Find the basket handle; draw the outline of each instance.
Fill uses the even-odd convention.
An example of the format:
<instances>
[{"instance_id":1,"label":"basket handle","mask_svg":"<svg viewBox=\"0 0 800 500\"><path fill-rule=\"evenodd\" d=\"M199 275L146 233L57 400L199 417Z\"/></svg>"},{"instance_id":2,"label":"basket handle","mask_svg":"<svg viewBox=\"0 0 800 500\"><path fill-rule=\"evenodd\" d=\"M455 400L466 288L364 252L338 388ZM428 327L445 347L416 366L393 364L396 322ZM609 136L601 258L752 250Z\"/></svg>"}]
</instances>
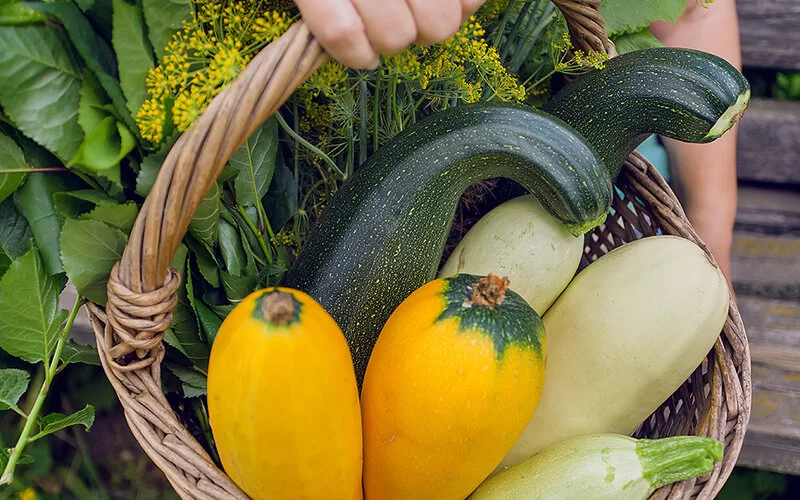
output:
<instances>
[{"instance_id":1,"label":"basket handle","mask_svg":"<svg viewBox=\"0 0 800 500\"><path fill-rule=\"evenodd\" d=\"M267 120L316 69L330 59L301 19L253 58L244 71L213 99L205 111L171 148L137 218L120 261L115 264L108 281L108 301L105 308L91 303L87 304L102 366L121 402L131 431L150 458L164 473L182 498L246 498L231 480L215 466L203 449L176 417L162 392L160 366L163 356L162 334L171 324L180 277L169 265L198 206L232 155L263 122ZM606 37L604 23L599 13L600 0L552 0L565 16L575 47L584 50L606 51L611 46Z\"/></svg>"}]
</instances>

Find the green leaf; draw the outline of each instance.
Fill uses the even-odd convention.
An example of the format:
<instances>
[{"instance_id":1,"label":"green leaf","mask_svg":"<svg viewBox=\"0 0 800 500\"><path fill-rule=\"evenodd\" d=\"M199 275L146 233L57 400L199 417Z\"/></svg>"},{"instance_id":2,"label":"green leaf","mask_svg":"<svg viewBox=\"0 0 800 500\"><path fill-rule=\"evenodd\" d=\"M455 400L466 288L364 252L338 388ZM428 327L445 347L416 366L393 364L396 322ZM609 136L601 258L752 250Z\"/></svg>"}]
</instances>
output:
<instances>
[{"instance_id":1,"label":"green leaf","mask_svg":"<svg viewBox=\"0 0 800 500\"><path fill-rule=\"evenodd\" d=\"M620 55L639 50L658 47L663 47L663 43L662 43L650 33L648 29L644 29L634 33L626 33L614 38L613 41L617 51Z\"/></svg>"},{"instance_id":2,"label":"green leaf","mask_svg":"<svg viewBox=\"0 0 800 500\"><path fill-rule=\"evenodd\" d=\"M194 301L194 305L196 316L205 335L209 346L213 345L214 340L223 320L199 299Z\"/></svg>"},{"instance_id":3,"label":"green leaf","mask_svg":"<svg viewBox=\"0 0 800 500\"><path fill-rule=\"evenodd\" d=\"M98 205L95 209L88 213L81 216L80 219L95 220L103 222L110 226L120 230L125 234L129 234L133 226L138 215L139 207L133 202L128 202L124 204L106 205Z\"/></svg>"},{"instance_id":4,"label":"green leaf","mask_svg":"<svg viewBox=\"0 0 800 500\"><path fill-rule=\"evenodd\" d=\"M220 189L218 184L214 183L198 207L193 216L190 223L189 228L190 233L199 240L211 247L216 246L218 238L218 228L220 217Z\"/></svg>"},{"instance_id":5,"label":"green leaf","mask_svg":"<svg viewBox=\"0 0 800 500\"><path fill-rule=\"evenodd\" d=\"M154 67L153 52L145 33L145 28L142 10L140 3L130 4L122 0L113 0L113 28L112 43L117 56L121 87L126 98L129 112L134 117L145 100L147 93L145 83L145 78L149 70Z\"/></svg>"},{"instance_id":6,"label":"green leaf","mask_svg":"<svg viewBox=\"0 0 800 500\"><path fill-rule=\"evenodd\" d=\"M79 344L69 339L64 345L61 357L61 361L64 363L81 363L96 366L101 366L101 364L97 349L91 345Z\"/></svg>"},{"instance_id":7,"label":"green leaf","mask_svg":"<svg viewBox=\"0 0 800 500\"><path fill-rule=\"evenodd\" d=\"M81 89L78 121L84 133L84 140L75 156L70 161L70 166L81 166L89 173L99 175L111 181L121 188L120 173L120 162L136 145L136 140L134 136L123 123L118 120L118 114L95 77L87 70Z\"/></svg>"},{"instance_id":8,"label":"green leaf","mask_svg":"<svg viewBox=\"0 0 800 500\"><path fill-rule=\"evenodd\" d=\"M203 243L199 242L195 238L187 237L185 241L195 258L195 262L202 276L212 287L217 288L220 286L219 275L219 264L213 250Z\"/></svg>"},{"instance_id":9,"label":"green leaf","mask_svg":"<svg viewBox=\"0 0 800 500\"><path fill-rule=\"evenodd\" d=\"M78 152L71 162L73 164L79 164L93 171L102 171L115 167L119 168L119 163L136 145L136 138L123 123L117 121L115 117L108 115L92 132L87 134ZM118 173L112 179L118 179Z\"/></svg>"},{"instance_id":10,"label":"green leaf","mask_svg":"<svg viewBox=\"0 0 800 500\"><path fill-rule=\"evenodd\" d=\"M115 57L111 48L104 38L97 33L78 7L73 2L59 2L57 3L38 3L34 6L39 10L55 16L64 26L75 48L86 64L96 76L102 87L110 98L118 114L130 130L138 130L126 107L126 102L120 86Z\"/></svg>"},{"instance_id":11,"label":"green leaf","mask_svg":"<svg viewBox=\"0 0 800 500\"><path fill-rule=\"evenodd\" d=\"M219 220L218 230L219 238L219 246L227 272L231 275L240 277L245 266L247 258L237 227L227 221L224 218Z\"/></svg>"},{"instance_id":12,"label":"green leaf","mask_svg":"<svg viewBox=\"0 0 800 500\"><path fill-rule=\"evenodd\" d=\"M165 48L169 42L173 34L180 29L182 21L191 19L192 6L190 0L142 0L143 11L148 30L148 34L150 42L159 61L163 58Z\"/></svg>"},{"instance_id":13,"label":"green leaf","mask_svg":"<svg viewBox=\"0 0 800 500\"><path fill-rule=\"evenodd\" d=\"M166 367L180 379L182 383L184 392L184 396L188 398L201 396L207 394L207 378L201 373L194 369L176 364L167 362Z\"/></svg>"},{"instance_id":14,"label":"green leaf","mask_svg":"<svg viewBox=\"0 0 800 500\"><path fill-rule=\"evenodd\" d=\"M106 193L92 189L83 189L74 191L60 192L53 194L53 205L56 212L61 219L72 218L77 218L81 215L86 213L98 206L109 206L118 204L117 200L107 195Z\"/></svg>"},{"instance_id":15,"label":"green leaf","mask_svg":"<svg viewBox=\"0 0 800 500\"><path fill-rule=\"evenodd\" d=\"M100 35L108 41L112 38L112 0L76 0L76 2Z\"/></svg>"},{"instance_id":16,"label":"green leaf","mask_svg":"<svg viewBox=\"0 0 800 500\"><path fill-rule=\"evenodd\" d=\"M56 344L61 324L66 320L67 311L59 310L58 298L66 283L66 277L62 274L51 276L47 273L39 253L36 249L31 249L28 253L13 262L0 281L0 330L0 347L8 353L30 363L48 361Z\"/></svg>"},{"instance_id":17,"label":"green leaf","mask_svg":"<svg viewBox=\"0 0 800 500\"><path fill-rule=\"evenodd\" d=\"M107 298L106 288L108 277L113 266L120 258L127 242L127 236L119 230L97 220L80 220L68 219L64 224L61 240L62 258L66 272L78 291L80 295L98 304L105 305Z\"/></svg>"},{"instance_id":18,"label":"green leaf","mask_svg":"<svg viewBox=\"0 0 800 500\"><path fill-rule=\"evenodd\" d=\"M275 169L275 163L278 141L278 128L276 119L273 117L268 120L253 133L244 144L231 158L229 164L238 172L234 182L237 203L244 206L254 206L264 197L272 180Z\"/></svg>"},{"instance_id":19,"label":"green leaf","mask_svg":"<svg viewBox=\"0 0 800 500\"><path fill-rule=\"evenodd\" d=\"M135 193L140 196L145 197L148 195L154 184L161 167L168 153L168 149L163 151L146 157L142 160L136 182L136 186Z\"/></svg>"},{"instance_id":20,"label":"green leaf","mask_svg":"<svg viewBox=\"0 0 800 500\"><path fill-rule=\"evenodd\" d=\"M600 12L605 21L607 33L612 36L624 33L630 33L639 31L649 26L652 21L660 20L675 23L688 6L686 0L602 0Z\"/></svg>"},{"instance_id":21,"label":"green leaf","mask_svg":"<svg viewBox=\"0 0 800 500\"><path fill-rule=\"evenodd\" d=\"M28 165L25 162L22 150L17 145L11 138L4 134L0 133L0 202L9 197L23 181L26 173L3 174L3 170L12 170L27 169Z\"/></svg>"},{"instance_id":22,"label":"green leaf","mask_svg":"<svg viewBox=\"0 0 800 500\"><path fill-rule=\"evenodd\" d=\"M40 432L33 438L37 439L61 430L67 427L75 425L83 425L87 432L94 423L95 415L94 407L87 404L84 408L70 415L66 415L58 413L49 414L39 419Z\"/></svg>"},{"instance_id":23,"label":"green leaf","mask_svg":"<svg viewBox=\"0 0 800 500\"><path fill-rule=\"evenodd\" d=\"M0 468L4 469L8 461L9 455L9 450L3 447L0 447ZM31 455L27 454L22 454L17 461L17 465L25 465L34 463L34 459Z\"/></svg>"},{"instance_id":24,"label":"green leaf","mask_svg":"<svg viewBox=\"0 0 800 500\"><path fill-rule=\"evenodd\" d=\"M22 149L25 161L29 165L33 167L51 167L61 165L61 162L47 150L20 132L19 130L4 122L0 121L0 131L11 137L18 146Z\"/></svg>"},{"instance_id":25,"label":"green leaf","mask_svg":"<svg viewBox=\"0 0 800 500\"><path fill-rule=\"evenodd\" d=\"M38 12L18 2L12 2L0 4L0 26L5 25L18 25L36 23L40 23L44 21L44 17Z\"/></svg>"},{"instance_id":26,"label":"green leaf","mask_svg":"<svg viewBox=\"0 0 800 500\"><path fill-rule=\"evenodd\" d=\"M28 222L19 213L14 206L13 202L10 199L0 203L0 221L4 221L0 226L0 253L5 255L12 260L19 258L30 250L33 237Z\"/></svg>"},{"instance_id":27,"label":"green leaf","mask_svg":"<svg viewBox=\"0 0 800 500\"><path fill-rule=\"evenodd\" d=\"M16 406L21 396L26 392L29 382L30 377L28 372L20 369L2 369L0 372L0 410L7 410Z\"/></svg>"},{"instance_id":28,"label":"green leaf","mask_svg":"<svg viewBox=\"0 0 800 500\"><path fill-rule=\"evenodd\" d=\"M83 138L77 119L81 81L81 68L69 49L71 45L57 26L51 25L4 27L0 30L0 82L0 105L21 131L49 150L65 162L74 156Z\"/></svg>"},{"instance_id":29,"label":"green leaf","mask_svg":"<svg viewBox=\"0 0 800 500\"><path fill-rule=\"evenodd\" d=\"M200 336L200 330L188 299L187 287L188 277L188 250L186 246L181 244L171 263L180 273L184 277L184 281L177 291L178 303L173 312L173 323L170 329L170 336L165 333L164 340L169 344L176 348L195 364L204 369L208 367L209 348L202 340Z\"/></svg>"},{"instance_id":30,"label":"green leaf","mask_svg":"<svg viewBox=\"0 0 800 500\"><path fill-rule=\"evenodd\" d=\"M30 225L36 243L50 274L55 274L63 272L60 257L60 243L61 223L56 213L53 202L56 193L75 189L78 185L71 177L65 174L56 174L35 172L30 174L23 185L14 194L14 203L17 209L25 218Z\"/></svg>"},{"instance_id":31,"label":"green leaf","mask_svg":"<svg viewBox=\"0 0 800 500\"><path fill-rule=\"evenodd\" d=\"M288 221L295 215L298 207L298 196L292 171L284 165L281 159L282 155L279 154L279 159L276 165L275 173L264 201L264 207L268 218L273 228L276 232Z\"/></svg>"}]
</instances>

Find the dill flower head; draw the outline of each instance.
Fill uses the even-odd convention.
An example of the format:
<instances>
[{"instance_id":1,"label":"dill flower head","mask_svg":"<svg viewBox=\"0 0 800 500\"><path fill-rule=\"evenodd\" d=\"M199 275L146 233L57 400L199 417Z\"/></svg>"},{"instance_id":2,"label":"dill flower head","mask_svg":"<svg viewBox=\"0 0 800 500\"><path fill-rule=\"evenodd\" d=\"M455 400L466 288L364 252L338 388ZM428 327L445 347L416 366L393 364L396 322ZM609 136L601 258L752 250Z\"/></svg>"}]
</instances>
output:
<instances>
[{"instance_id":1,"label":"dill flower head","mask_svg":"<svg viewBox=\"0 0 800 500\"><path fill-rule=\"evenodd\" d=\"M174 34L167 46L160 64L148 72L145 83L149 97L135 117L142 137L157 146L172 131L166 130L171 122L179 132L185 131L204 110L214 96L242 72L255 54L286 31L297 17L291 14L294 5L286 0L192 0L195 5L191 19L183 22L180 30Z\"/></svg>"}]
</instances>

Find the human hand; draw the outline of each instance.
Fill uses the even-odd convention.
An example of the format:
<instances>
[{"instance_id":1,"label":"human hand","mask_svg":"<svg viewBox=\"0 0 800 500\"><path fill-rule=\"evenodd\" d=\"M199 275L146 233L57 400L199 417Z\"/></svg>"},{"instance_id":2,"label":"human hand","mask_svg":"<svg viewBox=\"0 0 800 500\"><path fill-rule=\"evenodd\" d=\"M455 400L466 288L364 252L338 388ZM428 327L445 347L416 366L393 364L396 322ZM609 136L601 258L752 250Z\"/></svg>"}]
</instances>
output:
<instances>
[{"instance_id":1,"label":"human hand","mask_svg":"<svg viewBox=\"0 0 800 500\"><path fill-rule=\"evenodd\" d=\"M464 21L483 4L485 0L295 0L306 24L325 50L335 59L347 66L358 69L375 69L379 62L379 55L392 55L401 51L413 42L423 45L444 41L455 33Z\"/></svg>"}]
</instances>

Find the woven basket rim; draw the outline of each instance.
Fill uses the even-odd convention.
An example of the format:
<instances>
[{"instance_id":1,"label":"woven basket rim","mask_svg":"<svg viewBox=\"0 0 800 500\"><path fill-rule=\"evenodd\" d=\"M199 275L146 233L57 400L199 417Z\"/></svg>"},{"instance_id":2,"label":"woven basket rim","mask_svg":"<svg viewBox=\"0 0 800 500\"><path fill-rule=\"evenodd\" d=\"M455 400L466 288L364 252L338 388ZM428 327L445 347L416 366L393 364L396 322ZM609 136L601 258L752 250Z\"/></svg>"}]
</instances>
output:
<instances>
[{"instance_id":1,"label":"woven basket rim","mask_svg":"<svg viewBox=\"0 0 800 500\"><path fill-rule=\"evenodd\" d=\"M242 74L213 100L193 126L178 139L166 158L157 179L140 212L120 261L115 265L109 279L107 305L87 304L104 372L118 395L131 431L153 462L163 471L178 494L185 499L212 498L216 499L247 498L226 474L217 468L204 450L178 420L161 390L160 366L164 356L162 333L170 326L181 277L169 265L194 212L227 161L256 128L279 109L297 87L329 58L301 20L254 58ZM751 401L750 356L745 330L733 298L725 325L709 358L708 382L701 378L694 384L708 385L710 406L698 417L697 428L683 431L714 437L725 443L725 457L707 477L671 484L656 491L651 498L714 498L735 466L749 418ZM651 220L657 220L667 234L674 234L696 242L714 263L713 256L691 226L677 198L656 169L636 153L627 160L621 177L643 200ZM614 47L606 35L604 21L599 12L600 0L553 0L566 19L576 49L602 51L615 55ZM632 235L624 220L621 229L611 226L599 236L624 241ZM632 228L647 223L642 210L636 214L627 214ZM707 399L698 393L682 396Z\"/></svg>"}]
</instances>

